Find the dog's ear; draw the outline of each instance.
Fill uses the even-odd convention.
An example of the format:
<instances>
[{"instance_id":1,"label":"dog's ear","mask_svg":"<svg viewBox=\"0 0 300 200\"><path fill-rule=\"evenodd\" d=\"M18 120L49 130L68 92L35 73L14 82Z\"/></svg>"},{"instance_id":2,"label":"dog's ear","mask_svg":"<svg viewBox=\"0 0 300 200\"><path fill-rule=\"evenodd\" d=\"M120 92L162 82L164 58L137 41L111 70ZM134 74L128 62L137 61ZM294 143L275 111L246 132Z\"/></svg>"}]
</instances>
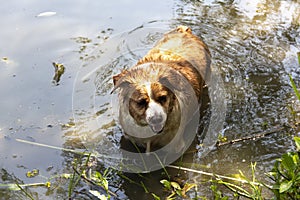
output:
<instances>
[{"instance_id":1,"label":"dog's ear","mask_svg":"<svg viewBox=\"0 0 300 200\"><path fill-rule=\"evenodd\" d=\"M123 70L121 73L113 76L113 83L115 87L117 83L122 77L124 77L127 73L128 71L127 70Z\"/></svg>"},{"instance_id":2,"label":"dog's ear","mask_svg":"<svg viewBox=\"0 0 300 200\"><path fill-rule=\"evenodd\" d=\"M123 70L121 73L113 76L113 81L114 87L112 91L110 92L112 93L117 89L120 87L121 87L125 86L129 84L129 81L125 79L125 75L126 75L128 71L127 70Z\"/></svg>"}]
</instances>

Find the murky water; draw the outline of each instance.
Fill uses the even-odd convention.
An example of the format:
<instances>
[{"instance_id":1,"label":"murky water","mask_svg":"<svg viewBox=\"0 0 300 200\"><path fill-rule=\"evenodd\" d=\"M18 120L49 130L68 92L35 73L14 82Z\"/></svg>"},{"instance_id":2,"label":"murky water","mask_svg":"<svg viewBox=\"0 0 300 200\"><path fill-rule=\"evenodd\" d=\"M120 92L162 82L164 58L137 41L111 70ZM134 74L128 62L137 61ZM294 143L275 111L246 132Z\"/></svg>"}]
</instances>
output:
<instances>
[{"instance_id":1,"label":"murky water","mask_svg":"<svg viewBox=\"0 0 300 200\"><path fill-rule=\"evenodd\" d=\"M261 178L265 179L263 174L271 168L275 158L293 148L290 134L294 133L288 126L293 122L288 106L297 106L289 82L288 74L291 74L298 85L300 73L296 53L300 51L300 4L296 1L223 1L154 1L148 2L130 1L110 2L91 1L87 2L73 1L37 3L29 0L25 4L15 1L6 2L1 6L0 57L1 108L0 123L0 183L33 183L44 182L54 175L72 171L72 161L76 155L50 147L36 145L43 144L64 148L72 148L79 151L86 147L90 150L96 150L102 154L109 148L112 157L98 161L104 167L115 166L121 139L121 131L116 121L116 95L109 95L112 88L111 76L132 65L167 31L181 24L190 26L196 35L201 36L211 50L213 57L213 65L218 79L209 93L221 110L216 110L204 123L209 133L209 124L214 124L212 144L218 131L231 140L272 131L267 137L223 146L207 150L195 145L196 151L185 156L184 161L189 167L224 175L236 173L241 170L248 174L251 162L257 162L257 172ZM43 187L29 188L29 192L37 199L61 199L67 195L67 181L53 181L54 188L47 189ZM137 196L147 200L152 196L145 193L143 188L115 175L115 187L121 187L118 193L122 199L133 199ZM137 182L143 181L150 192L165 196L159 181L165 177L159 171L148 174L143 178L131 174L126 175ZM51 83L55 72L51 62L63 63L66 69L58 85ZM0 199L22 199L24 194L0 188ZM191 173L180 173L179 178L194 181L198 183L206 177ZM209 186L201 185L198 192L203 196L210 196ZM26 172L39 168L40 175L33 178L26 177ZM170 170L170 175L177 175L177 170ZM204 170L198 166L207 166Z\"/></svg>"}]
</instances>

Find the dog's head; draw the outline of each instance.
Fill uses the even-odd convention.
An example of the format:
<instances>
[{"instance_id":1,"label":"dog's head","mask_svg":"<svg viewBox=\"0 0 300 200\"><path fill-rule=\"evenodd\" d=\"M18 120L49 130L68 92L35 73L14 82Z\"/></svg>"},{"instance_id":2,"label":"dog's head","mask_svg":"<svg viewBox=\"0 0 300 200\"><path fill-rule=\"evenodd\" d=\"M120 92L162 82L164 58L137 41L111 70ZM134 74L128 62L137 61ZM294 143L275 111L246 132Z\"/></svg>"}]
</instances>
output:
<instances>
[{"instance_id":1,"label":"dog's head","mask_svg":"<svg viewBox=\"0 0 300 200\"><path fill-rule=\"evenodd\" d=\"M164 129L168 120L168 116L172 111L177 102L176 97L171 88L167 86L166 82L167 80L166 74L162 69L158 69L154 66L149 66L146 68L136 68L129 71L125 71L113 77L114 85L114 90L120 87L120 104L127 108L128 112L135 121L139 126L149 126L152 130L154 134L161 133Z\"/></svg>"}]
</instances>

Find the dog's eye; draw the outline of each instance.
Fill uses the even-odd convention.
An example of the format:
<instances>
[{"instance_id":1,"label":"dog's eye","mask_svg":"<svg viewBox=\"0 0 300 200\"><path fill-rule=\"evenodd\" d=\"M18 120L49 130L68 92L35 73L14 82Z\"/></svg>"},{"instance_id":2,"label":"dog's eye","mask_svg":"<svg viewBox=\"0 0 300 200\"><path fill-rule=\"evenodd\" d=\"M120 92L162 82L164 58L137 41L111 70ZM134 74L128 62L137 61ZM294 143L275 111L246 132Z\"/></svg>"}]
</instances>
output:
<instances>
[{"instance_id":1,"label":"dog's eye","mask_svg":"<svg viewBox=\"0 0 300 200\"><path fill-rule=\"evenodd\" d=\"M137 105L141 107L142 107L146 106L147 102L147 100L145 99L141 99L137 101L136 100Z\"/></svg>"},{"instance_id":2,"label":"dog's eye","mask_svg":"<svg viewBox=\"0 0 300 200\"><path fill-rule=\"evenodd\" d=\"M157 100L160 104L164 104L167 100L167 96L163 95L164 96L159 96Z\"/></svg>"}]
</instances>

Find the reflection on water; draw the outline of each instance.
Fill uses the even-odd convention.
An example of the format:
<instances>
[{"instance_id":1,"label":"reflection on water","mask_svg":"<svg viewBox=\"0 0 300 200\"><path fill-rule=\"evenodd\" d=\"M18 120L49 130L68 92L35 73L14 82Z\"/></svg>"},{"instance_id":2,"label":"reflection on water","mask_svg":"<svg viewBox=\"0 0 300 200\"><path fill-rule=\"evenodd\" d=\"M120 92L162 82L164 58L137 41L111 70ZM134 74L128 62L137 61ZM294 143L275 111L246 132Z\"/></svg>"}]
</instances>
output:
<instances>
[{"instance_id":1,"label":"reflection on water","mask_svg":"<svg viewBox=\"0 0 300 200\"><path fill-rule=\"evenodd\" d=\"M42 10L25 11L17 10L21 15L13 15L8 9L2 14L6 22L1 22L2 26L18 34L18 38L9 42L6 38L10 33L3 31L0 35L8 51L0 49L1 57L7 57L8 61L2 60L0 65L2 72L0 76L3 102L1 108L5 114L0 117L0 150L7 155L0 155L1 182L11 182L15 180L29 182L45 181L40 177L29 179L25 177L25 172L37 166L43 175L49 176L71 170L71 162L75 155L65 153L60 156L61 152L17 143L12 139L21 137L28 140L71 148L80 149L87 146L91 149L100 148L109 144L117 150L122 133L116 124L113 97L107 95L112 87L110 77L122 69L130 66L151 47L164 31L181 24L190 26L197 35L201 36L211 49L214 67L219 71L225 88L224 92L226 97L220 105L226 103L227 108L224 129L221 131L229 140L277 129L274 133L264 138L223 146L210 152L206 157L199 159L199 155L186 156L186 162L193 162L195 168L204 165L208 167L207 171L222 174L237 173L240 168L247 174L251 162L258 162L258 172L264 177L263 172L270 170L272 162L283 153L293 148L289 133L294 133L286 127L292 122L288 107L292 104L297 108L289 83L288 74L292 75L298 86L300 82L300 74L297 54L300 50L300 5L298 1L247 0L225 1L216 1L212 0L198 1L181 0L183 1L166 2L171 5L156 14L163 23L156 23L158 31L152 31L151 35L148 28L142 27L137 28L145 33L139 38L129 38L130 32L126 32L115 41L110 40L111 34L134 28L153 19L152 15L144 11L144 6L131 2L126 6L134 6L139 12L129 13L123 22L114 9L109 19L107 12L103 11L101 31L96 33L99 18L95 19L95 13L99 13L99 7L97 3L83 5L72 3L71 9L65 13L50 6L57 14L49 18L34 18ZM72 92L72 85L82 60L85 75L82 86L73 92L86 95L87 98L77 98L74 109L76 128L69 124L73 124L70 103ZM129 183L130 181L121 180L120 186L128 198L134 199L137 193L149 198L142 188ZM51 82L53 75L52 62L64 63L66 70L58 87L52 87ZM146 181L146 187L152 192L163 195L159 181L161 177L160 172L149 175L152 181ZM66 195L67 188L63 184L58 184L60 191L54 192L50 189L49 196ZM126 38L132 39L126 42L129 46L123 46L125 54L118 56L118 45ZM91 70L89 66L103 55L110 55L106 59L106 63L99 63ZM18 194L0 190L0 196L15 198L20 198ZM89 15L80 14L80 20L74 14L83 7L89 9ZM125 5L110 2L108 7L122 10ZM199 192L204 196L209 195L208 187L202 186ZM187 174L190 179L198 182L204 177ZM37 188L36 196L44 197L45 190ZM145 15L142 22L133 20L141 14ZM82 136L92 141L87 145L82 143ZM102 45L105 41L109 41L109 46ZM72 16L80 21L71 21ZM53 166L52 170L47 171L46 168ZM93 35L84 30L92 30ZM133 177L136 181L140 181L139 177ZM160 5L157 1L152 7ZM99 70L98 66L102 66L104 70ZM68 19L60 23L63 18ZM100 81L94 83L95 78ZM69 28L64 31L64 26ZM84 25L79 25L83 21Z\"/></svg>"},{"instance_id":2,"label":"reflection on water","mask_svg":"<svg viewBox=\"0 0 300 200\"><path fill-rule=\"evenodd\" d=\"M292 74L293 78L299 83L299 67L296 56L300 46L300 25L299 3L283 1L237 1L233 3L225 2L203 4L196 1L184 1L184 8L180 2L177 6L177 18L179 22L188 24L203 37L211 49L216 66L221 70L226 90L230 96L224 133L229 140L259 133L263 133L269 130L278 130L272 135L262 139L229 145L212 152L198 163L210 166L212 172L229 174L237 172L237 168L247 170L251 162L258 162L261 172L268 171L274 159L293 146L289 135L290 129L279 130L289 124L290 114L287 107L292 103L292 91L289 85L288 74ZM237 167L232 169L233 165Z\"/></svg>"},{"instance_id":3,"label":"reflection on water","mask_svg":"<svg viewBox=\"0 0 300 200\"><path fill-rule=\"evenodd\" d=\"M263 130L266 126L271 127L275 125L284 123L286 118L286 104L287 96L290 92L287 74L292 73L297 80L299 72L297 68L296 54L295 50L299 47L299 34L294 34L299 32L299 14L295 13L291 13L290 18L280 13L287 13L289 10L297 8L296 3L287 4L286 2L278 1L272 1L264 3L253 1L241 1L237 3L226 3L203 5L193 2L184 10L180 10L178 17L181 23L187 22L192 26L198 27L198 31L209 45L212 50L216 64L222 71L227 90L231 95L231 112L229 113L228 124L231 128L227 130L228 133L231 129L235 137L239 137L239 134ZM294 59L287 58L287 55L292 50ZM285 58L290 60L288 66L284 66ZM290 33L294 33L292 37Z\"/></svg>"}]
</instances>

